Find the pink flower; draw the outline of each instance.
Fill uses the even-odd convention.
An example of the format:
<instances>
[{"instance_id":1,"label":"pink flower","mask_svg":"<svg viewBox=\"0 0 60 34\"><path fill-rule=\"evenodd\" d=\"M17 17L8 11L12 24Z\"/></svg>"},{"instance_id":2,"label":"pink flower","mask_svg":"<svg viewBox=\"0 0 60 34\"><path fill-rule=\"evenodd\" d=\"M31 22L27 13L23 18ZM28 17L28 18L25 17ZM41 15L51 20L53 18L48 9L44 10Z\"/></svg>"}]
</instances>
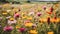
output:
<instances>
[{"instance_id":1,"label":"pink flower","mask_svg":"<svg viewBox=\"0 0 60 34\"><path fill-rule=\"evenodd\" d=\"M25 32L26 30L26 28L20 28L19 31L21 32Z\"/></svg>"},{"instance_id":2,"label":"pink flower","mask_svg":"<svg viewBox=\"0 0 60 34\"><path fill-rule=\"evenodd\" d=\"M13 27L11 26L6 26L2 29L5 31L9 31L8 32L13 30Z\"/></svg>"},{"instance_id":3,"label":"pink flower","mask_svg":"<svg viewBox=\"0 0 60 34\"><path fill-rule=\"evenodd\" d=\"M14 19L15 18L19 17L20 14L19 13L15 13L14 15Z\"/></svg>"},{"instance_id":4,"label":"pink flower","mask_svg":"<svg viewBox=\"0 0 60 34\"><path fill-rule=\"evenodd\" d=\"M41 7L45 10L46 10L46 6Z\"/></svg>"},{"instance_id":5,"label":"pink flower","mask_svg":"<svg viewBox=\"0 0 60 34\"><path fill-rule=\"evenodd\" d=\"M39 12L38 11L37 16L41 16L42 14L43 13Z\"/></svg>"}]
</instances>

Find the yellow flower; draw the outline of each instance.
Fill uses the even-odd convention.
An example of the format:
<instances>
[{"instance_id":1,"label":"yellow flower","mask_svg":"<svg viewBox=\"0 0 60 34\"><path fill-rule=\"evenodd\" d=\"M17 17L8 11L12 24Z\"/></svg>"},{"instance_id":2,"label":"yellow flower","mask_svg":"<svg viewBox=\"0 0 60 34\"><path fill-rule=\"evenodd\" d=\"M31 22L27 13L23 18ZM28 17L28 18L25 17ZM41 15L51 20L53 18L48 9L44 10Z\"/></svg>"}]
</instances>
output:
<instances>
[{"instance_id":1,"label":"yellow flower","mask_svg":"<svg viewBox=\"0 0 60 34\"><path fill-rule=\"evenodd\" d=\"M34 24L32 23L28 22L30 23L25 23L26 28L27 27L30 27Z\"/></svg>"},{"instance_id":2,"label":"yellow flower","mask_svg":"<svg viewBox=\"0 0 60 34\"><path fill-rule=\"evenodd\" d=\"M3 15L7 15L9 13L5 12L2 12Z\"/></svg>"},{"instance_id":3,"label":"yellow flower","mask_svg":"<svg viewBox=\"0 0 60 34\"><path fill-rule=\"evenodd\" d=\"M10 18L11 21L15 19L14 18Z\"/></svg>"},{"instance_id":4,"label":"yellow flower","mask_svg":"<svg viewBox=\"0 0 60 34\"><path fill-rule=\"evenodd\" d=\"M29 17L26 19L31 20L32 20L32 17Z\"/></svg>"},{"instance_id":5,"label":"yellow flower","mask_svg":"<svg viewBox=\"0 0 60 34\"><path fill-rule=\"evenodd\" d=\"M54 34L54 32L48 32L48 34Z\"/></svg>"},{"instance_id":6,"label":"yellow flower","mask_svg":"<svg viewBox=\"0 0 60 34\"><path fill-rule=\"evenodd\" d=\"M18 26L16 26L16 29L21 28Z\"/></svg>"},{"instance_id":7,"label":"yellow flower","mask_svg":"<svg viewBox=\"0 0 60 34\"><path fill-rule=\"evenodd\" d=\"M39 33L35 30L30 30L29 33L32 34L37 34Z\"/></svg>"}]
</instances>

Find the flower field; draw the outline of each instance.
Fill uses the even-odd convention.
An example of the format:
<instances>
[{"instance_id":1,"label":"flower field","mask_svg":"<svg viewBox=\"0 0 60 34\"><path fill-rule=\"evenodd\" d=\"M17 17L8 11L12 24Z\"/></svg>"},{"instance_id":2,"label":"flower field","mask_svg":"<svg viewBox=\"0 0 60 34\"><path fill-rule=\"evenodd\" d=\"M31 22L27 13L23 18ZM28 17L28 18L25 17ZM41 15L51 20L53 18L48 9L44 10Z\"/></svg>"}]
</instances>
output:
<instances>
[{"instance_id":1,"label":"flower field","mask_svg":"<svg viewBox=\"0 0 60 34\"><path fill-rule=\"evenodd\" d=\"M0 7L0 34L60 34L60 3L52 4L54 3L47 4L49 3L42 3L38 4L40 3L26 4L21 4L23 5L17 4L11 4L7 3L5 4L1 4Z\"/></svg>"}]
</instances>

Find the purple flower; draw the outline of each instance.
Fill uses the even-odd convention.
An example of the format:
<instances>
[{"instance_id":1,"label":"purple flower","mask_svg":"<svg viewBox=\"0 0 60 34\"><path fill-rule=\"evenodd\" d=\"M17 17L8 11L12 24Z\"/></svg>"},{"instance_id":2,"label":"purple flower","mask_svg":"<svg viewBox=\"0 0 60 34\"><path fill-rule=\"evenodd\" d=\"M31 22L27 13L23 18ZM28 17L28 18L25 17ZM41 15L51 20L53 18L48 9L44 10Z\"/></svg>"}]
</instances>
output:
<instances>
[{"instance_id":1,"label":"purple flower","mask_svg":"<svg viewBox=\"0 0 60 34\"><path fill-rule=\"evenodd\" d=\"M11 26L6 26L2 29L5 31L9 32L13 30L13 27Z\"/></svg>"}]
</instances>

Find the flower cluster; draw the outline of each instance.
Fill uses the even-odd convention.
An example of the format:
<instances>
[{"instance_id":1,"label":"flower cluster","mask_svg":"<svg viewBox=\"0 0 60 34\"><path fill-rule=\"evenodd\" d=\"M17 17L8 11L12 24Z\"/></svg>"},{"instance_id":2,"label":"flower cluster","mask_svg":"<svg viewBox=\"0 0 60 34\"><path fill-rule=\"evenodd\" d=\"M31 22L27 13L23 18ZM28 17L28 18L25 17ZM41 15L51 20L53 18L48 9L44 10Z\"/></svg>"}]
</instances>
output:
<instances>
[{"instance_id":1,"label":"flower cluster","mask_svg":"<svg viewBox=\"0 0 60 34\"><path fill-rule=\"evenodd\" d=\"M60 25L59 25L60 23L59 23L60 22L60 19L57 13L57 12L60 13L59 9L60 9L60 6L58 2L57 4L49 4L49 5L47 3L45 4L44 2L43 4L23 4L23 5L16 6L11 4L4 4L0 6L0 8L1 10L0 10L0 27L2 29L2 33L3 31L6 31L6 32L11 32L12 34L15 34L16 33L16 34L19 34L20 33L21 34L22 33L22 34L54 34L54 33L57 33L58 34L58 32L60 32L59 30L59 27ZM57 31L58 31L58 32Z\"/></svg>"}]
</instances>

